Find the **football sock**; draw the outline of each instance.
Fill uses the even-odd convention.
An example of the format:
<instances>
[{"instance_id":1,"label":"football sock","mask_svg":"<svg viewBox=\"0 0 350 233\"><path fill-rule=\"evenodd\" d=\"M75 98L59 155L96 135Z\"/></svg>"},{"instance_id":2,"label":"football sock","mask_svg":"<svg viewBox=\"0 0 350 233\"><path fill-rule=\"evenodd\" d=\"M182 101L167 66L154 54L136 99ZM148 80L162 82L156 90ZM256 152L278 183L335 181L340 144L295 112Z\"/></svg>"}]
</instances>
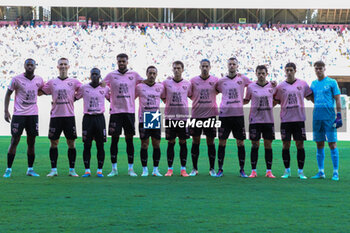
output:
<instances>
[{"instance_id":1,"label":"football sock","mask_svg":"<svg viewBox=\"0 0 350 233\"><path fill-rule=\"evenodd\" d=\"M305 160L305 150L304 148L302 149L298 149L297 152L298 168L302 170L304 166Z\"/></svg>"},{"instance_id":2,"label":"football sock","mask_svg":"<svg viewBox=\"0 0 350 233\"><path fill-rule=\"evenodd\" d=\"M100 173L98 172L102 173L102 169L97 169L97 173Z\"/></svg>"},{"instance_id":3,"label":"football sock","mask_svg":"<svg viewBox=\"0 0 350 233\"><path fill-rule=\"evenodd\" d=\"M34 162L35 158L35 154L31 154L27 153L28 167L33 167Z\"/></svg>"},{"instance_id":4,"label":"football sock","mask_svg":"<svg viewBox=\"0 0 350 233\"><path fill-rule=\"evenodd\" d=\"M173 169L172 165L171 167L168 167L168 170L173 170Z\"/></svg>"},{"instance_id":5,"label":"football sock","mask_svg":"<svg viewBox=\"0 0 350 233\"><path fill-rule=\"evenodd\" d=\"M219 144L218 151L218 162L219 170L223 170L223 167L225 155L225 150L226 146L220 146Z\"/></svg>"},{"instance_id":6,"label":"football sock","mask_svg":"<svg viewBox=\"0 0 350 233\"><path fill-rule=\"evenodd\" d=\"M168 167L172 167L174 158L174 149L175 143L172 143L168 142L167 153L167 155Z\"/></svg>"},{"instance_id":7,"label":"football sock","mask_svg":"<svg viewBox=\"0 0 350 233\"><path fill-rule=\"evenodd\" d=\"M181 144L180 142L180 156L181 166L185 167L186 166L187 156L188 151L187 150L187 144L185 143Z\"/></svg>"},{"instance_id":8,"label":"football sock","mask_svg":"<svg viewBox=\"0 0 350 233\"><path fill-rule=\"evenodd\" d=\"M185 166L181 166L180 170L186 170L186 167Z\"/></svg>"},{"instance_id":9,"label":"football sock","mask_svg":"<svg viewBox=\"0 0 350 233\"><path fill-rule=\"evenodd\" d=\"M32 171L33 169L33 167L28 167L27 171Z\"/></svg>"},{"instance_id":10,"label":"football sock","mask_svg":"<svg viewBox=\"0 0 350 233\"><path fill-rule=\"evenodd\" d=\"M153 148L153 165L154 167L158 167L161 155L161 153L160 148Z\"/></svg>"},{"instance_id":11,"label":"football sock","mask_svg":"<svg viewBox=\"0 0 350 233\"><path fill-rule=\"evenodd\" d=\"M102 142L98 142L100 143L96 143L97 151L98 168L102 170L104 163L105 158L104 143Z\"/></svg>"},{"instance_id":12,"label":"football sock","mask_svg":"<svg viewBox=\"0 0 350 233\"><path fill-rule=\"evenodd\" d=\"M147 166L143 166L143 172L148 172L148 170Z\"/></svg>"},{"instance_id":13,"label":"football sock","mask_svg":"<svg viewBox=\"0 0 350 233\"><path fill-rule=\"evenodd\" d=\"M265 160L267 169L271 170L273 157L272 149L265 149Z\"/></svg>"},{"instance_id":14,"label":"football sock","mask_svg":"<svg viewBox=\"0 0 350 233\"><path fill-rule=\"evenodd\" d=\"M131 169L133 169L133 164L130 164L129 162L128 167L129 171Z\"/></svg>"},{"instance_id":15,"label":"football sock","mask_svg":"<svg viewBox=\"0 0 350 233\"><path fill-rule=\"evenodd\" d=\"M215 164L216 152L215 148L215 144L211 145L206 146L208 147L208 153L210 168L210 170L214 169Z\"/></svg>"},{"instance_id":16,"label":"football sock","mask_svg":"<svg viewBox=\"0 0 350 233\"><path fill-rule=\"evenodd\" d=\"M158 167L154 167L153 170L153 172L157 172L158 171Z\"/></svg>"},{"instance_id":17,"label":"football sock","mask_svg":"<svg viewBox=\"0 0 350 233\"><path fill-rule=\"evenodd\" d=\"M267 172L271 172L271 169L267 169L266 172L267 174Z\"/></svg>"},{"instance_id":18,"label":"football sock","mask_svg":"<svg viewBox=\"0 0 350 233\"><path fill-rule=\"evenodd\" d=\"M83 156L83 160L85 168L85 169L89 169L90 167L91 153L91 149L92 145L91 142L85 142L84 145Z\"/></svg>"},{"instance_id":19,"label":"football sock","mask_svg":"<svg viewBox=\"0 0 350 233\"><path fill-rule=\"evenodd\" d=\"M298 174L299 174L303 173L303 169L298 169Z\"/></svg>"},{"instance_id":20,"label":"football sock","mask_svg":"<svg viewBox=\"0 0 350 233\"><path fill-rule=\"evenodd\" d=\"M147 165L148 154L148 150L146 149L141 148L140 152L140 156L141 162L143 167L146 167Z\"/></svg>"},{"instance_id":21,"label":"football sock","mask_svg":"<svg viewBox=\"0 0 350 233\"><path fill-rule=\"evenodd\" d=\"M285 172L290 173L290 171L291 173L290 168L285 168Z\"/></svg>"},{"instance_id":22,"label":"football sock","mask_svg":"<svg viewBox=\"0 0 350 233\"><path fill-rule=\"evenodd\" d=\"M253 170L255 170L257 165L258 159L258 148L252 147L251 150L251 166Z\"/></svg>"},{"instance_id":23,"label":"football sock","mask_svg":"<svg viewBox=\"0 0 350 233\"><path fill-rule=\"evenodd\" d=\"M118 147L119 137L113 136L112 135L112 140L110 148L111 162L112 164L116 164L117 162Z\"/></svg>"},{"instance_id":24,"label":"football sock","mask_svg":"<svg viewBox=\"0 0 350 233\"><path fill-rule=\"evenodd\" d=\"M112 163L112 169L116 170L117 168L117 163Z\"/></svg>"},{"instance_id":25,"label":"football sock","mask_svg":"<svg viewBox=\"0 0 350 233\"><path fill-rule=\"evenodd\" d=\"M333 163L333 167L334 171L338 172L339 164L339 153L338 148L334 148L336 149L331 149L331 158Z\"/></svg>"},{"instance_id":26,"label":"football sock","mask_svg":"<svg viewBox=\"0 0 350 233\"><path fill-rule=\"evenodd\" d=\"M85 169L85 173L88 173L86 172L91 173L91 170L89 169Z\"/></svg>"},{"instance_id":27,"label":"football sock","mask_svg":"<svg viewBox=\"0 0 350 233\"><path fill-rule=\"evenodd\" d=\"M324 169L324 165L325 153L324 148L320 149L317 149L317 160L319 171L325 170Z\"/></svg>"},{"instance_id":28,"label":"football sock","mask_svg":"<svg viewBox=\"0 0 350 233\"><path fill-rule=\"evenodd\" d=\"M127 148L126 149L128 157L128 163L131 164L134 162L134 149L133 138L130 138L126 139Z\"/></svg>"},{"instance_id":29,"label":"football sock","mask_svg":"<svg viewBox=\"0 0 350 233\"><path fill-rule=\"evenodd\" d=\"M55 148L50 148L49 155L50 155L51 167L53 168L57 168L58 151L57 147Z\"/></svg>"},{"instance_id":30,"label":"football sock","mask_svg":"<svg viewBox=\"0 0 350 233\"><path fill-rule=\"evenodd\" d=\"M238 146L237 149L238 147L238 151L239 165L241 170L244 170L245 160L245 147L243 146Z\"/></svg>"},{"instance_id":31,"label":"football sock","mask_svg":"<svg viewBox=\"0 0 350 233\"><path fill-rule=\"evenodd\" d=\"M75 164L76 156L76 149L74 148L69 148L68 150L68 154L69 164L70 168L74 168Z\"/></svg>"},{"instance_id":32,"label":"football sock","mask_svg":"<svg viewBox=\"0 0 350 233\"><path fill-rule=\"evenodd\" d=\"M7 167L10 168L11 168L14 160L15 154L12 154L8 153L7 156Z\"/></svg>"},{"instance_id":33,"label":"football sock","mask_svg":"<svg viewBox=\"0 0 350 233\"><path fill-rule=\"evenodd\" d=\"M290 150L288 149L282 149L282 157L285 168L290 168Z\"/></svg>"},{"instance_id":34,"label":"football sock","mask_svg":"<svg viewBox=\"0 0 350 233\"><path fill-rule=\"evenodd\" d=\"M193 168L196 170L198 170L198 166L199 150L199 144L192 144L191 153Z\"/></svg>"}]
</instances>

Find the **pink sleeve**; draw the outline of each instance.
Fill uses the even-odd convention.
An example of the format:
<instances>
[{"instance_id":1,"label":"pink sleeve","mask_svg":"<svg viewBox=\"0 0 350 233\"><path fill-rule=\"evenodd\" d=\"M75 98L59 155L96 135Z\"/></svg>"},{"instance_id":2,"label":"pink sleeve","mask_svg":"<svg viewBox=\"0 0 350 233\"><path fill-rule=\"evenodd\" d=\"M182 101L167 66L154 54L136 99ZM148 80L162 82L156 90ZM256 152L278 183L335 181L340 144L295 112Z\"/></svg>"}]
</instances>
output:
<instances>
[{"instance_id":1,"label":"pink sleeve","mask_svg":"<svg viewBox=\"0 0 350 233\"><path fill-rule=\"evenodd\" d=\"M245 87L246 87L251 83L253 82L248 78L249 77L243 76L244 84L245 82Z\"/></svg>"},{"instance_id":2,"label":"pink sleeve","mask_svg":"<svg viewBox=\"0 0 350 233\"><path fill-rule=\"evenodd\" d=\"M137 85L135 91L135 99L139 97L139 85Z\"/></svg>"},{"instance_id":3,"label":"pink sleeve","mask_svg":"<svg viewBox=\"0 0 350 233\"><path fill-rule=\"evenodd\" d=\"M15 77L13 78L12 78L11 82L8 88L9 90L14 91L17 87L17 78Z\"/></svg>"},{"instance_id":4,"label":"pink sleeve","mask_svg":"<svg viewBox=\"0 0 350 233\"><path fill-rule=\"evenodd\" d=\"M192 90L193 86L191 82L190 81L190 85L188 89L188 95L187 96L191 98L192 96Z\"/></svg>"},{"instance_id":5,"label":"pink sleeve","mask_svg":"<svg viewBox=\"0 0 350 233\"><path fill-rule=\"evenodd\" d=\"M276 100L280 100L281 98L279 88L277 87L275 92L274 95L274 99Z\"/></svg>"},{"instance_id":6,"label":"pink sleeve","mask_svg":"<svg viewBox=\"0 0 350 233\"><path fill-rule=\"evenodd\" d=\"M107 75L103 80L109 88L110 86L110 74L107 74Z\"/></svg>"},{"instance_id":7,"label":"pink sleeve","mask_svg":"<svg viewBox=\"0 0 350 233\"><path fill-rule=\"evenodd\" d=\"M244 99L247 100L251 100L251 88L248 86L246 93L246 95Z\"/></svg>"},{"instance_id":8,"label":"pink sleeve","mask_svg":"<svg viewBox=\"0 0 350 233\"><path fill-rule=\"evenodd\" d=\"M76 93L75 96L76 99L81 99L83 96L83 86L81 86Z\"/></svg>"},{"instance_id":9,"label":"pink sleeve","mask_svg":"<svg viewBox=\"0 0 350 233\"><path fill-rule=\"evenodd\" d=\"M44 83L43 79L41 79L41 83L39 89L42 89L45 83Z\"/></svg>"},{"instance_id":10,"label":"pink sleeve","mask_svg":"<svg viewBox=\"0 0 350 233\"><path fill-rule=\"evenodd\" d=\"M221 80L223 79L218 80L215 84L215 88L217 92L221 93L222 92L221 85L222 81Z\"/></svg>"},{"instance_id":11,"label":"pink sleeve","mask_svg":"<svg viewBox=\"0 0 350 233\"><path fill-rule=\"evenodd\" d=\"M106 85L105 92L106 90L105 98L108 100L110 100L110 88L107 86Z\"/></svg>"},{"instance_id":12,"label":"pink sleeve","mask_svg":"<svg viewBox=\"0 0 350 233\"><path fill-rule=\"evenodd\" d=\"M304 88L304 97L307 97L311 95L312 93L312 91L307 83L305 81Z\"/></svg>"},{"instance_id":13,"label":"pink sleeve","mask_svg":"<svg viewBox=\"0 0 350 233\"><path fill-rule=\"evenodd\" d=\"M166 87L165 82L166 81L162 82L163 86L163 90L161 94L161 98L164 99L166 98Z\"/></svg>"},{"instance_id":14,"label":"pink sleeve","mask_svg":"<svg viewBox=\"0 0 350 233\"><path fill-rule=\"evenodd\" d=\"M50 95L51 93L51 84L52 80L48 80L50 81L46 82L42 88L42 90L46 95Z\"/></svg>"},{"instance_id":15,"label":"pink sleeve","mask_svg":"<svg viewBox=\"0 0 350 233\"><path fill-rule=\"evenodd\" d=\"M137 73L135 73L136 75L136 84L137 84L141 83L144 79Z\"/></svg>"},{"instance_id":16,"label":"pink sleeve","mask_svg":"<svg viewBox=\"0 0 350 233\"><path fill-rule=\"evenodd\" d=\"M78 90L82 85L82 83L77 79L75 79L75 91L79 91Z\"/></svg>"}]
</instances>

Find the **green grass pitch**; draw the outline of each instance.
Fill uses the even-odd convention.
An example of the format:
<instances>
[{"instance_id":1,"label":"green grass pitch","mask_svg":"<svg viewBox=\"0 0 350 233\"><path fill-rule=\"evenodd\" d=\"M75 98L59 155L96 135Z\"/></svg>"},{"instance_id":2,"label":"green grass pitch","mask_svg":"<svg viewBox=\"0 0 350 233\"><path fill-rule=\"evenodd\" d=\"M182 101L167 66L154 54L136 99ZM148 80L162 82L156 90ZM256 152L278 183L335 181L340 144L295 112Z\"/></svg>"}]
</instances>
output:
<instances>
[{"instance_id":1,"label":"green grass pitch","mask_svg":"<svg viewBox=\"0 0 350 233\"><path fill-rule=\"evenodd\" d=\"M285 180L280 178L284 170L281 154L282 142L277 140L273 142L273 172L278 178L270 179L264 177L265 165L263 147L259 149L258 179L243 179L238 177L238 163L236 146L234 140L229 140L225 158L224 177L220 178L209 177L207 150L204 139L201 143L199 165L200 176L184 178L179 176L179 148L177 144L173 177L127 177L127 159L124 140L120 140L119 147L118 164L119 176L111 178L106 177L111 168L109 153L109 143L105 144L106 158L104 169L105 178L76 178L68 177L67 147L63 137L59 146L58 177L50 178L45 176L50 170L48 138L43 137L37 138L35 169L42 177L25 177L27 164L25 138L21 140L13 166L13 177L9 179L0 178L0 232L100 232L104 231L113 232L349 232L350 188L350 142L338 142L340 154L340 182L331 181L332 167L329 148L326 148L326 159L325 164L326 180L300 180L296 178L297 171L296 150L293 142L291 152L291 160L292 178ZM316 152L314 141L305 142L306 156L305 174L309 177L317 173ZM0 137L1 158L0 163L1 176L5 170L7 149L10 137ZM81 139L78 139L76 170L79 175L83 175L82 146ZM140 140L135 138L135 171L140 175L141 169L139 154ZM161 173L165 173L167 168L166 155L166 141L162 140L161 146L162 156L160 164ZM246 172L250 174L250 142L246 140ZM94 175L97 165L95 148L93 148L91 166ZM188 147L188 173L191 169L190 146L192 141L188 140ZM152 169L152 156L149 157L149 169Z\"/></svg>"}]
</instances>

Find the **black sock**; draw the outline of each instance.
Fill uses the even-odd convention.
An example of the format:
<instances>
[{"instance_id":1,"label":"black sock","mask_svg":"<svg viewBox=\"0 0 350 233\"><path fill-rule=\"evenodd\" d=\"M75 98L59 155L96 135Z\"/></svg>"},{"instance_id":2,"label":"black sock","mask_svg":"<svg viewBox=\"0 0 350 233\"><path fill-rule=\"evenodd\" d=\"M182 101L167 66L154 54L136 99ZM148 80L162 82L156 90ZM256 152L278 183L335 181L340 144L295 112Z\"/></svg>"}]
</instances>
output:
<instances>
[{"instance_id":1,"label":"black sock","mask_svg":"<svg viewBox=\"0 0 350 233\"><path fill-rule=\"evenodd\" d=\"M272 162L273 158L272 149L265 149L265 160L267 169L270 170L272 166Z\"/></svg>"},{"instance_id":2,"label":"black sock","mask_svg":"<svg viewBox=\"0 0 350 233\"><path fill-rule=\"evenodd\" d=\"M105 157L104 144L103 142L98 142L100 143L96 143L97 151L98 168L98 169L102 169L104 164Z\"/></svg>"},{"instance_id":3,"label":"black sock","mask_svg":"<svg viewBox=\"0 0 350 233\"><path fill-rule=\"evenodd\" d=\"M85 142L84 145L83 156L83 160L85 168L85 169L89 169L90 167L91 151L91 146L92 146L91 142Z\"/></svg>"},{"instance_id":4,"label":"black sock","mask_svg":"<svg viewBox=\"0 0 350 233\"><path fill-rule=\"evenodd\" d=\"M187 144L185 143L181 144L180 142L180 156L181 166L184 167L186 166L187 156L188 151L187 148Z\"/></svg>"},{"instance_id":5,"label":"black sock","mask_svg":"<svg viewBox=\"0 0 350 233\"><path fill-rule=\"evenodd\" d=\"M11 168L15 157L15 154L12 154L8 153L7 156L7 167L10 168Z\"/></svg>"},{"instance_id":6,"label":"black sock","mask_svg":"<svg viewBox=\"0 0 350 233\"><path fill-rule=\"evenodd\" d=\"M199 144L192 144L191 153L193 168L196 170L198 170L198 166L199 150Z\"/></svg>"},{"instance_id":7,"label":"black sock","mask_svg":"<svg viewBox=\"0 0 350 233\"><path fill-rule=\"evenodd\" d=\"M141 148L140 153L140 157L142 165L142 167L146 167L147 165L148 156L148 152L147 149L145 149Z\"/></svg>"},{"instance_id":8,"label":"black sock","mask_svg":"<svg viewBox=\"0 0 350 233\"><path fill-rule=\"evenodd\" d=\"M35 159L35 154L31 154L27 153L28 167L33 167L33 166Z\"/></svg>"},{"instance_id":9,"label":"black sock","mask_svg":"<svg viewBox=\"0 0 350 233\"><path fill-rule=\"evenodd\" d=\"M119 138L119 137L112 136L112 140L110 148L111 162L112 164L117 163L118 146Z\"/></svg>"},{"instance_id":10,"label":"black sock","mask_svg":"<svg viewBox=\"0 0 350 233\"><path fill-rule=\"evenodd\" d=\"M220 146L219 144L218 151L218 162L219 170L223 171L223 167L225 154L225 150L226 146Z\"/></svg>"},{"instance_id":11,"label":"black sock","mask_svg":"<svg viewBox=\"0 0 350 233\"><path fill-rule=\"evenodd\" d=\"M153 165L154 167L158 167L161 155L161 153L160 148L153 148Z\"/></svg>"},{"instance_id":12,"label":"black sock","mask_svg":"<svg viewBox=\"0 0 350 233\"><path fill-rule=\"evenodd\" d=\"M174 158L174 149L175 143L172 143L168 142L167 155L168 167L172 167Z\"/></svg>"},{"instance_id":13,"label":"black sock","mask_svg":"<svg viewBox=\"0 0 350 233\"><path fill-rule=\"evenodd\" d=\"M76 149L74 148L69 148L68 150L68 154L69 164L70 168L74 168L75 167L76 153Z\"/></svg>"},{"instance_id":14,"label":"black sock","mask_svg":"<svg viewBox=\"0 0 350 233\"><path fill-rule=\"evenodd\" d=\"M298 168L300 169L303 169L305 160L305 149L303 148L304 149L298 149L297 152Z\"/></svg>"},{"instance_id":15,"label":"black sock","mask_svg":"<svg viewBox=\"0 0 350 233\"><path fill-rule=\"evenodd\" d=\"M238 155L240 170L244 170L245 160L245 147L243 146L239 146L237 147L238 149Z\"/></svg>"},{"instance_id":16,"label":"black sock","mask_svg":"<svg viewBox=\"0 0 350 233\"><path fill-rule=\"evenodd\" d=\"M127 140L126 138L127 149L126 149L128 157L128 162L129 164L133 164L134 160L134 149L133 138L128 138Z\"/></svg>"},{"instance_id":17,"label":"black sock","mask_svg":"<svg viewBox=\"0 0 350 233\"><path fill-rule=\"evenodd\" d=\"M256 169L257 164L258 160L258 150L259 148L252 147L251 150L251 165L252 169Z\"/></svg>"},{"instance_id":18,"label":"black sock","mask_svg":"<svg viewBox=\"0 0 350 233\"><path fill-rule=\"evenodd\" d=\"M49 155L50 155L51 167L53 168L57 168L58 151L58 148L50 148Z\"/></svg>"},{"instance_id":19,"label":"black sock","mask_svg":"<svg viewBox=\"0 0 350 233\"><path fill-rule=\"evenodd\" d=\"M285 168L290 168L290 150L288 149L282 149L282 155L283 161Z\"/></svg>"},{"instance_id":20,"label":"black sock","mask_svg":"<svg viewBox=\"0 0 350 233\"><path fill-rule=\"evenodd\" d=\"M210 168L210 170L214 169L215 164L216 152L215 148L215 144L211 145L206 146L208 147L208 153Z\"/></svg>"}]
</instances>

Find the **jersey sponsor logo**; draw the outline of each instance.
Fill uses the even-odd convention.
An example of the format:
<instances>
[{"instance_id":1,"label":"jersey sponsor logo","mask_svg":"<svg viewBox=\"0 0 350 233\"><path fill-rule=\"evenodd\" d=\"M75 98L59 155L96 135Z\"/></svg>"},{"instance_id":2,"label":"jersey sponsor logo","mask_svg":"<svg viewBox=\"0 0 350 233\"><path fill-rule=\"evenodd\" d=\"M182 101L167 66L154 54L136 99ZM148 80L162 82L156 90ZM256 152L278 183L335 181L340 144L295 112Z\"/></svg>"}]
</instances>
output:
<instances>
[{"instance_id":1,"label":"jersey sponsor logo","mask_svg":"<svg viewBox=\"0 0 350 233\"><path fill-rule=\"evenodd\" d=\"M143 125L145 129L160 129L161 127L161 114L158 109L156 112L144 112L144 121Z\"/></svg>"}]
</instances>

